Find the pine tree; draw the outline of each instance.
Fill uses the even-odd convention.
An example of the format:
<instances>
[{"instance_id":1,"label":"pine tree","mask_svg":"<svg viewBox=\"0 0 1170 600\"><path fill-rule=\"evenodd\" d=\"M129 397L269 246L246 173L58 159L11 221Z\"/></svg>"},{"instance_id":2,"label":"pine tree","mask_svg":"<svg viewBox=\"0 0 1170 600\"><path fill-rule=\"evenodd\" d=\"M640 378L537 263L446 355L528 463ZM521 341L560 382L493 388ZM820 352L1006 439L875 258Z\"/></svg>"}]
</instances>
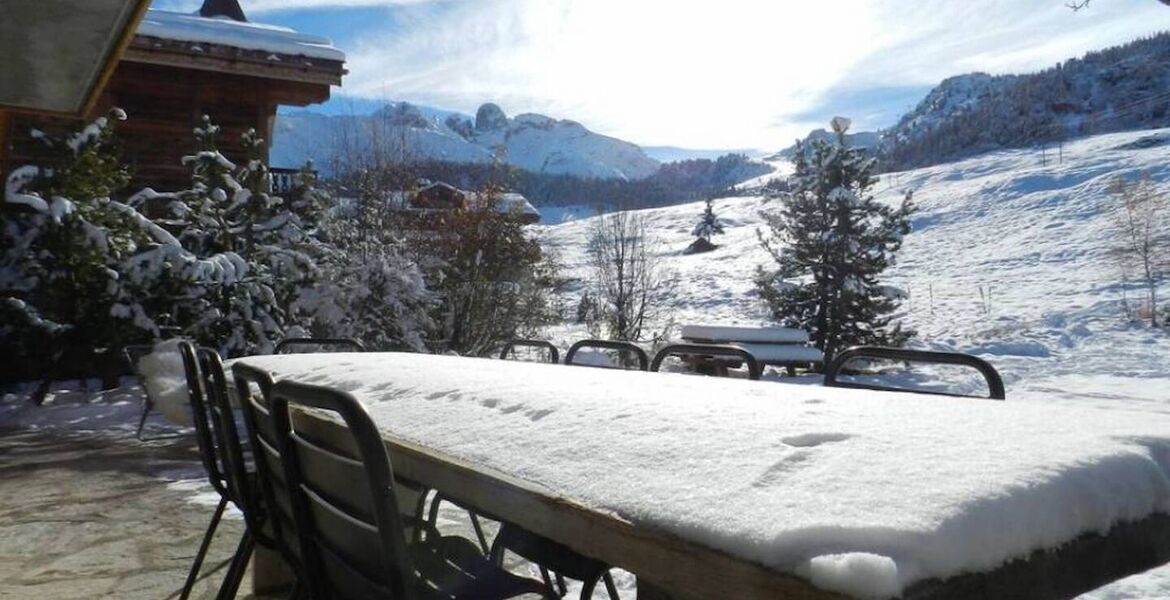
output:
<instances>
[{"instance_id":1,"label":"pine tree","mask_svg":"<svg viewBox=\"0 0 1170 600\"><path fill-rule=\"evenodd\" d=\"M9 175L0 209L0 337L15 360L4 362L0 370L39 377L55 375L55 366L73 373L99 368L90 362L98 348L115 348L158 338L160 325L167 319L161 297L177 293L165 269L153 268L166 262L157 258L169 251L180 250L177 240L130 206L112 198L129 180L129 173L119 160L113 125L127 116L117 109L108 117L100 117L77 133L61 137L34 132L46 149L45 164L20 166Z\"/></svg>"},{"instance_id":2,"label":"pine tree","mask_svg":"<svg viewBox=\"0 0 1170 600\"><path fill-rule=\"evenodd\" d=\"M296 245L309 242L294 214L285 207L282 199L269 193L269 175L262 158L263 141L252 130L244 134L242 141L250 156L244 167L238 167L219 152L217 140L220 129L205 115L202 126L194 131L200 150L182 159L192 170L192 188L172 194L149 193L147 200L165 201L169 217L162 222L194 257L178 271L190 286L190 293L174 305L174 322L189 336L230 356L269 351L288 327L302 324L288 309L302 289L311 285L317 271L313 258Z\"/></svg>"},{"instance_id":3,"label":"pine tree","mask_svg":"<svg viewBox=\"0 0 1170 600\"><path fill-rule=\"evenodd\" d=\"M849 147L844 140L849 121L839 118L833 120L837 143L815 140L809 145L798 143L793 180L794 191L779 212L762 214L771 234L758 233L762 244L776 262L776 269L757 269L757 288L775 319L785 326L807 329L816 346L825 352L827 359L848 346L859 344L900 345L912 334L891 323L891 316L899 304L884 293L878 279L892 262L910 228L909 216L913 209L909 192L899 207L893 208L876 202L868 192L877 179L872 176L875 161L862 149Z\"/></svg>"},{"instance_id":4,"label":"pine tree","mask_svg":"<svg viewBox=\"0 0 1170 600\"><path fill-rule=\"evenodd\" d=\"M311 332L330 337L350 337L360 340L370 349L423 351L432 322L428 312L435 303L434 294L428 289L419 266L405 254L402 240L390 207L368 173L354 175L359 197L342 201L336 207L328 208L333 202L327 191L317 188L315 175L306 167L293 196L292 209L324 244L317 249L324 253L316 260L321 268L321 277L317 285L302 292L292 308L311 317Z\"/></svg>"},{"instance_id":5,"label":"pine tree","mask_svg":"<svg viewBox=\"0 0 1170 600\"><path fill-rule=\"evenodd\" d=\"M722 222L718 219L713 210L713 199L707 198L705 205L705 209L692 233L692 235L709 243L713 235L724 233Z\"/></svg>"}]
</instances>

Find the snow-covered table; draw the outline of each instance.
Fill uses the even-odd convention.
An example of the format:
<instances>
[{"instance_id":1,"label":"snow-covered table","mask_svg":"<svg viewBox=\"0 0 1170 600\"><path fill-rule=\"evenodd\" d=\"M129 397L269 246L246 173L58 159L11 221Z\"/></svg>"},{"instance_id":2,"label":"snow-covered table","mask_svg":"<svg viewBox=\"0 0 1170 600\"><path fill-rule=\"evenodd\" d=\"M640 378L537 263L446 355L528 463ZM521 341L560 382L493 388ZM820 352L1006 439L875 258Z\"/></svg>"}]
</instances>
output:
<instances>
[{"instance_id":1,"label":"snow-covered table","mask_svg":"<svg viewBox=\"0 0 1170 600\"><path fill-rule=\"evenodd\" d=\"M383 432L397 472L473 506L638 575L640 584L680 598L829 598L836 592L855 597L1067 597L1170 559L1170 417L1143 413L827 388L668 374L584 369L546 364L406 354L327 354L250 357L240 360L284 378L346 390L362 401Z\"/></svg>"}]
</instances>

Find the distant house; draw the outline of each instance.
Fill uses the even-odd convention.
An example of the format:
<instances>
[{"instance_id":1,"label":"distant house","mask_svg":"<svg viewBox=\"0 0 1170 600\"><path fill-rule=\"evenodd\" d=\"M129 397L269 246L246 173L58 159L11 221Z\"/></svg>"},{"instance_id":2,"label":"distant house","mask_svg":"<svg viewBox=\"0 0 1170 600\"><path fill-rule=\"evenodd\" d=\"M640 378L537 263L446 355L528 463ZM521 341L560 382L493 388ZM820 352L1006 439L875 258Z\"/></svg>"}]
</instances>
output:
<instances>
[{"instance_id":1,"label":"distant house","mask_svg":"<svg viewBox=\"0 0 1170 600\"><path fill-rule=\"evenodd\" d=\"M416 191L397 194L392 202L396 202L402 210L415 212L425 215L440 211L454 210L462 208L474 208L478 202L484 202L484 197L477 193L461 189L443 182L433 182ZM537 223L541 218L538 210L521 194L509 192L501 194L497 197L497 210L502 213L514 215L526 224Z\"/></svg>"},{"instance_id":2,"label":"distant house","mask_svg":"<svg viewBox=\"0 0 1170 600\"><path fill-rule=\"evenodd\" d=\"M330 86L339 85L345 72L345 55L324 38L303 34L286 28L249 23L236 0L207 0L195 14L148 10L86 120L91 120L117 106L128 112L129 120L118 127L124 157L134 173L133 188L149 186L162 190L175 190L190 186L189 172L180 159L197 149L193 131L205 113L220 127L219 150L236 163L246 158L239 137L251 127L270 142L278 105L304 106L329 100ZM67 119L15 115L8 123L10 148L0 150L0 173L23 164L37 164L41 144L28 133L33 128L56 133L78 129L79 122ZM292 170L301 165L277 165Z\"/></svg>"}]
</instances>

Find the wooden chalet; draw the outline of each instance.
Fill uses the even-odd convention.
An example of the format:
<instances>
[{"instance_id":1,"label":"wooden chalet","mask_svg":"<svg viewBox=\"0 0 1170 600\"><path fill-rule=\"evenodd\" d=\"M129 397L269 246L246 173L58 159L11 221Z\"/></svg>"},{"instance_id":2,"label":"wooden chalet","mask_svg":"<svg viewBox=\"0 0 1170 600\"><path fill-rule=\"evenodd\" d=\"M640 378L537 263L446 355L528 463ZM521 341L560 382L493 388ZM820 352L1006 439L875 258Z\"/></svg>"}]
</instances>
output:
<instances>
[{"instance_id":1,"label":"wooden chalet","mask_svg":"<svg viewBox=\"0 0 1170 600\"><path fill-rule=\"evenodd\" d=\"M476 192L460 189L444 182L435 182L424 186L416 191L397 194L393 202L397 202L399 210L403 210L423 219L447 211L472 207L482 199ZM502 213L514 216L525 224L532 224L540 221L540 213L522 194L507 191L498 196L496 209Z\"/></svg>"},{"instance_id":2,"label":"wooden chalet","mask_svg":"<svg viewBox=\"0 0 1170 600\"><path fill-rule=\"evenodd\" d=\"M189 170L180 160L197 149L193 131L206 113L222 129L217 139L220 152L237 163L246 157L239 137L252 127L270 142L278 105L305 106L329 100L331 86L339 85L345 72L345 55L324 38L302 34L289 29L250 23L236 0L206 0L196 15L148 9L97 99L81 121L58 117L13 115L0 138L10 140L6 148L0 148L0 173L23 164L37 164L42 145L29 134L32 129L55 133L76 130L81 123L97 117L118 106L130 117L118 127L123 158L133 170L132 190L149 186L165 192L190 186ZM272 165L296 170L301 165Z\"/></svg>"}]
</instances>

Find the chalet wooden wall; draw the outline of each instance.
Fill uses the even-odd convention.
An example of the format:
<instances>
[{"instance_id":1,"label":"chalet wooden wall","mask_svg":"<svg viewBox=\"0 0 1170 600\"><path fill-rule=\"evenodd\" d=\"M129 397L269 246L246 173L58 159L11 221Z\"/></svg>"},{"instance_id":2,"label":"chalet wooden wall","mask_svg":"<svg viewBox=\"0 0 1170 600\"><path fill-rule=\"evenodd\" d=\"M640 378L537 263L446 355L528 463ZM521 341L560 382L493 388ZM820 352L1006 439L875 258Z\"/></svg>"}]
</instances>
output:
<instances>
[{"instance_id":1,"label":"chalet wooden wall","mask_svg":"<svg viewBox=\"0 0 1170 600\"><path fill-rule=\"evenodd\" d=\"M266 140L270 140L277 106L283 104L302 106L328 100L329 85L276 79L122 60L88 119L96 118L116 106L125 110L129 119L118 127L123 157L133 170L134 180L128 192L149 186L161 191L184 189L190 185L189 169L182 164L181 158L197 150L193 131L206 113L222 129L217 140L220 151L231 160L238 163L246 158L240 135L254 127ZM41 163L44 155L43 145L28 134L33 127L49 133L61 133L77 129L84 122L41 117L13 116L9 124L10 150L6 156L0 151L0 170L6 173L15 166ZM293 168L300 165L273 165Z\"/></svg>"}]
</instances>

